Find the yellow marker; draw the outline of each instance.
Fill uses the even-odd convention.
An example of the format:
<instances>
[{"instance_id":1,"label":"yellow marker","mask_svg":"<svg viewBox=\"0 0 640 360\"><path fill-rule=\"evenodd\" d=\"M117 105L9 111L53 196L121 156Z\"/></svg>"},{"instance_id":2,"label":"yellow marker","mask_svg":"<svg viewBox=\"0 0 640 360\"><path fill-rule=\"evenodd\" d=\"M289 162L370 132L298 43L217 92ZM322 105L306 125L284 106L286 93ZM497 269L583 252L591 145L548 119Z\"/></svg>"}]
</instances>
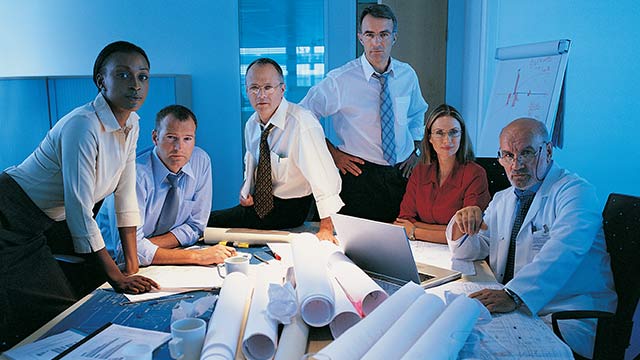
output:
<instances>
[{"instance_id":1,"label":"yellow marker","mask_svg":"<svg viewBox=\"0 0 640 360\"><path fill-rule=\"evenodd\" d=\"M249 243L238 242L234 242L234 246L240 248L249 248Z\"/></svg>"},{"instance_id":2,"label":"yellow marker","mask_svg":"<svg viewBox=\"0 0 640 360\"><path fill-rule=\"evenodd\" d=\"M227 245L227 241L221 241L217 244L225 246Z\"/></svg>"}]
</instances>

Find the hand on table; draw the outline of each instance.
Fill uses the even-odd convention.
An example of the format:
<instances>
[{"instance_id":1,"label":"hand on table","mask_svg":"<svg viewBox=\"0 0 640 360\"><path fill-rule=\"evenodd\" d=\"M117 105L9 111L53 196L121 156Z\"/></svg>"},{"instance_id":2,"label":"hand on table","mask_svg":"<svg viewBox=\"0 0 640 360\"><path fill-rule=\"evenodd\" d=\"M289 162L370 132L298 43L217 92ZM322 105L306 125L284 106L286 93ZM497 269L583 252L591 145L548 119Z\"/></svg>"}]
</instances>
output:
<instances>
[{"instance_id":1,"label":"hand on table","mask_svg":"<svg viewBox=\"0 0 640 360\"><path fill-rule=\"evenodd\" d=\"M407 235L410 239L413 238L415 239L415 234L416 226L410 220L398 218L394 221L395 226L396 225L400 225L404 227Z\"/></svg>"},{"instance_id":2,"label":"hand on table","mask_svg":"<svg viewBox=\"0 0 640 360\"><path fill-rule=\"evenodd\" d=\"M139 275L133 275L129 276L124 276L120 279L115 281L109 281L109 282L116 292L122 292L130 294L139 294L148 292L154 289L159 289L160 286L153 280Z\"/></svg>"},{"instance_id":3,"label":"hand on table","mask_svg":"<svg viewBox=\"0 0 640 360\"><path fill-rule=\"evenodd\" d=\"M516 304L507 293L503 290L488 289L484 289L473 293L469 295L470 298L474 298L478 300L492 313L504 313L514 311L516 308Z\"/></svg>"},{"instance_id":4,"label":"hand on table","mask_svg":"<svg viewBox=\"0 0 640 360\"><path fill-rule=\"evenodd\" d=\"M323 229L321 228L316 234L319 240L323 240L330 241L335 244L338 245L338 241L336 237L334 236L333 231L334 230Z\"/></svg>"},{"instance_id":5,"label":"hand on table","mask_svg":"<svg viewBox=\"0 0 640 360\"><path fill-rule=\"evenodd\" d=\"M236 255L237 253L235 248L222 245L216 245L203 249L197 250L193 250L197 257L196 263L199 265L208 265L222 263L225 259Z\"/></svg>"}]
</instances>

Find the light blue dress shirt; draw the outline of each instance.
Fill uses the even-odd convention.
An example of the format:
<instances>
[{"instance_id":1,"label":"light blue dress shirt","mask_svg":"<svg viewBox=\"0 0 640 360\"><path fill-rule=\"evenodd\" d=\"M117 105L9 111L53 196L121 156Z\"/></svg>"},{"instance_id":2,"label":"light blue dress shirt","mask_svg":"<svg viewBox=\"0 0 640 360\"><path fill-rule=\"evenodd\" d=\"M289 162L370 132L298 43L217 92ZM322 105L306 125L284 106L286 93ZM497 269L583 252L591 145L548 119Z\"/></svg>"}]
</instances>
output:
<instances>
[{"instance_id":1,"label":"light blue dress shirt","mask_svg":"<svg viewBox=\"0 0 640 360\"><path fill-rule=\"evenodd\" d=\"M195 243L202 235L206 226L211 209L212 197L212 179L211 162L209 157L204 150L195 146L190 161L180 170L183 174L180 178L178 185L180 204L175 224L170 231L175 235L181 246L189 246ZM151 264L158 247L147 238L153 235L166 196L170 186L166 178L170 172L157 156L156 149L152 148L138 155L136 162L136 183L137 197L141 220L144 225L137 227L137 252L140 265L145 266ZM113 197L107 197L96 219L100 228L108 250L110 254L118 264L124 264L124 259L115 214Z\"/></svg>"}]
</instances>

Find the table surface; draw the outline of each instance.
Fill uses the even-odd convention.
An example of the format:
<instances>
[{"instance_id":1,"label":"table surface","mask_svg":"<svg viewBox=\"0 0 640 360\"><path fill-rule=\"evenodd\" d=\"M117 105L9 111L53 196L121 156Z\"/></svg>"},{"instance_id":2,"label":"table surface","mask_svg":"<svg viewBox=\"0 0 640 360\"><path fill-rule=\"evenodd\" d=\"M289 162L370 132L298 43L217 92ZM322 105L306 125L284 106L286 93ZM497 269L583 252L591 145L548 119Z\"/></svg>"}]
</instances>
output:
<instances>
[{"instance_id":1,"label":"table surface","mask_svg":"<svg viewBox=\"0 0 640 360\"><path fill-rule=\"evenodd\" d=\"M112 303L122 300L123 295L104 290L110 288L109 284L105 284L86 296L57 316L21 342L17 346L28 344L46 335L50 335L65 330L63 324L73 324L78 315L75 311L85 304L91 304L84 307L83 312L89 306L107 306L118 307ZM411 243L416 261L421 262L433 263L434 260L439 262L434 265L447 267L447 260L442 257L449 252L445 245L417 242ZM308 352L317 352L333 340L327 326L320 328L310 328ZM482 260L474 263L476 274L471 276L463 275L459 282L472 282L476 283L495 282L495 279L488 264ZM154 352L154 359L169 359L166 344ZM163 319L157 330L168 332L168 319ZM133 312L137 311L143 313L150 311L148 307L140 308L131 307ZM105 319L95 326L99 326L103 323L115 319ZM115 310L116 317L126 310ZM236 359L244 359L239 350ZM92 299L98 293L101 303L97 303L98 299ZM173 307L174 303L167 303L165 307ZM112 300L109 296L113 297L118 296L120 300ZM166 313L168 309L155 309ZM195 297L206 296L203 292ZM207 318L211 316L211 309L208 314ZM1 360L7 359L0 355ZM105 316L111 316L109 312Z\"/></svg>"}]
</instances>

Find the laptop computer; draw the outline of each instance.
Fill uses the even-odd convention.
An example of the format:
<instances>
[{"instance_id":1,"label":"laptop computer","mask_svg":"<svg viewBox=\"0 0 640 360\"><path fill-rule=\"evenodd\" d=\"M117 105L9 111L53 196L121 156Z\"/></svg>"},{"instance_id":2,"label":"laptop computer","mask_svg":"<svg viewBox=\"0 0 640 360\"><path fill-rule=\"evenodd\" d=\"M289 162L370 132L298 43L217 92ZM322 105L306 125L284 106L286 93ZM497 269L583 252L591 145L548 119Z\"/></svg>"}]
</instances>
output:
<instances>
[{"instance_id":1,"label":"laptop computer","mask_svg":"<svg viewBox=\"0 0 640 360\"><path fill-rule=\"evenodd\" d=\"M396 284L403 285L411 280L424 288L434 287L447 282L461 278L460 272L415 262L409 242L404 227L340 214L331 215L338 239L347 256L357 265L372 277Z\"/></svg>"}]
</instances>

